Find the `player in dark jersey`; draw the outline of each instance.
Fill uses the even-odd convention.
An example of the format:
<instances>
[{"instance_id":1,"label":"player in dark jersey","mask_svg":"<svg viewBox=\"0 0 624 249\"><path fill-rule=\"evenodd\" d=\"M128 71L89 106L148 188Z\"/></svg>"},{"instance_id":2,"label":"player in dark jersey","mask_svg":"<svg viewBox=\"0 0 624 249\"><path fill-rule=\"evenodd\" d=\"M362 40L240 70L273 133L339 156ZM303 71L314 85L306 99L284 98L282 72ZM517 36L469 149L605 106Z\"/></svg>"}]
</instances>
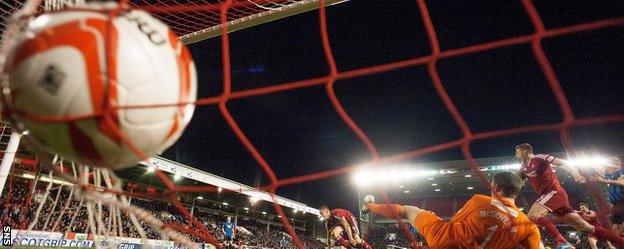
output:
<instances>
[{"instance_id":1,"label":"player in dark jersey","mask_svg":"<svg viewBox=\"0 0 624 249\"><path fill-rule=\"evenodd\" d=\"M222 224L221 231L224 235L224 244L226 247L229 246L233 246L233 240L236 229L236 226L231 221L231 217L227 217L227 221Z\"/></svg>"},{"instance_id":2,"label":"player in dark jersey","mask_svg":"<svg viewBox=\"0 0 624 249\"><path fill-rule=\"evenodd\" d=\"M587 203L580 203L579 206L579 211L576 212L586 221L590 224L594 226L602 226L602 225L597 215L594 211L589 209L589 207ZM597 243L598 239L594 233L588 233L588 241L592 249L598 249ZM607 242L606 241L607 245L608 245L609 249L615 249L615 246L614 248L608 240Z\"/></svg>"},{"instance_id":3,"label":"player in dark jersey","mask_svg":"<svg viewBox=\"0 0 624 249\"><path fill-rule=\"evenodd\" d=\"M608 184L607 191L608 189L608 199L612 206L611 220L612 226L612 230L621 236L624 236L624 169L619 158L615 157L610 157L607 165L605 169L597 168L595 169L598 176L596 180L603 183Z\"/></svg>"},{"instance_id":4,"label":"player in dark jersey","mask_svg":"<svg viewBox=\"0 0 624 249\"><path fill-rule=\"evenodd\" d=\"M522 165L519 172L520 177L528 181L540 196L532 206L527 215L533 222L541 226L550 234L554 237L558 244L558 248L574 248L559 232L553 224L545 217L550 213L555 214L566 223L584 232L593 233L601 240L614 242L624 249L624 239L611 231L600 226L594 226L585 221L581 216L573 211L569 204L567 193L560 185L556 175L553 171L552 165L565 169L572 175L577 182L585 182L584 177L580 175L576 168L563 160L547 155L534 155L532 146L527 143L516 146L516 157L522 161Z\"/></svg>"},{"instance_id":5,"label":"player in dark jersey","mask_svg":"<svg viewBox=\"0 0 624 249\"><path fill-rule=\"evenodd\" d=\"M326 220L327 238L328 246L331 245L330 240L333 237L337 243L346 248L350 248L353 246L359 245L366 249L373 249L370 245L360 237L359 231L356 219L351 213L350 211L343 209L335 209L331 210L326 206L321 206L319 209L321 216ZM343 236L346 235L347 239Z\"/></svg>"}]
</instances>

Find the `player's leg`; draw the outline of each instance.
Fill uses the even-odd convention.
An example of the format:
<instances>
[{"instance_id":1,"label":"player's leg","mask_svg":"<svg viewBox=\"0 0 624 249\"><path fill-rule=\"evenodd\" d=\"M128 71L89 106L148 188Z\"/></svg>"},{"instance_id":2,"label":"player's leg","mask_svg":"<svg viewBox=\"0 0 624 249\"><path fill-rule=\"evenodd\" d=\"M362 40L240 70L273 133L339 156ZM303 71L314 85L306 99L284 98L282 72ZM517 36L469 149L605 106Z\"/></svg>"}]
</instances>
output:
<instances>
[{"instance_id":1,"label":"player's leg","mask_svg":"<svg viewBox=\"0 0 624 249\"><path fill-rule=\"evenodd\" d=\"M367 210L376 214L383 216L394 219L406 219L412 223L418 215L425 210L419 208L415 206L411 206L405 205L405 206L397 204L385 204L368 203L366 206Z\"/></svg>"},{"instance_id":2,"label":"player's leg","mask_svg":"<svg viewBox=\"0 0 624 249\"><path fill-rule=\"evenodd\" d=\"M616 233L621 236L624 236L624 224L613 224L612 226L612 230Z\"/></svg>"},{"instance_id":3,"label":"player's leg","mask_svg":"<svg viewBox=\"0 0 624 249\"><path fill-rule=\"evenodd\" d=\"M223 242L224 246L228 247L229 245L229 237L224 235L223 240Z\"/></svg>"},{"instance_id":4,"label":"player's leg","mask_svg":"<svg viewBox=\"0 0 624 249\"><path fill-rule=\"evenodd\" d=\"M612 229L615 233L621 236L624 236L624 215L620 206L621 205L617 205L613 207L611 217Z\"/></svg>"},{"instance_id":5,"label":"player's leg","mask_svg":"<svg viewBox=\"0 0 624 249\"><path fill-rule=\"evenodd\" d=\"M361 247L365 249L372 249L374 248L363 239L361 237L359 234L360 233L354 233L354 238Z\"/></svg>"},{"instance_id":6,"label":"player's leg","mask_svg":"<svg viewBox=\"0 0 624 249\"><path fill-rule=\"evenodd\" d=\"M361 208L363 212L370 212L390 218L398 220L399 219L406 219L410 222L413 223L417 216L424 211L424 210L414 206L394 204L379 204L375 203L375 198L371 195L367 195L365 198L365 202Z\"/></svg>"},{"instance_id":7,"label":"player's leg","mask_svg":"<svg viewBox=\"0 0 624 249\"><path fill-rule=\"evenodd\" d=\"M538 200L531 208L527 214L528 218L536 224L542 227L554 238L558 245L568 243L566 239L561 235L555 226L551 221L545 217L551 212L547 207L540 203L540 199L544 199L544 195L538 199Z\"/></svg>"},{"instance_id":8,"label":"player's leg","mask_svg":"<svg viewBox=\"0 0 624 249\"><path fill-rule=\"evenodd\" d=\"M565 215L564 222L574 227L583 232L590 233L594 231L595 227L582 218L579 214L573 212Z\"/></svg>"},{"instance_id":9,"label":"player's leg","mask_svg":"<svg viewBox=\"0 0 624 249\"><path fill-rule=\"evenodd\" d=\"M373 249L366 241L361 238L358 224L356 219L354 218L356 217L351 217L351 221L350 221L352 233L355 240L362 248L367 249Z\"/></svg>"},{"instance_id":10,"label":"player's leg","mask_svg":"<svg viewBox=\"0 0 624 249\"><path fill-rule=\"evenodd\" d=\"M622 235L620 228L621 225L619 224L612 224L611 229L616 233L620 235Z\"/></svg>"},{"instance_id":11,"label":"player's leg","mask_svg":"<svg viewBox=\"0 0 624 249\"><path fill-rule=\"evenodd\" d=\"M344 231L345 230L341 227L343 226L336 226L332 229L331 236L333 237L337 244L338 244L346 248L351 248L351 246L348 240L347 240L342 236Z\"/></svg>"},{"instance_id":12,"label":"player's leg","mask_svg":"<svg viewBox=\"0 0 624 249\"><path fill-rule=\"evenodd\" d=\"M591 248L592 249L598 249L597 242L597 238L590 236L588 236L588 241Z\"/></svg>"},{"instance_id":13,"label":"player's leg","mask_svg":"<svg viewBox=\"0 0 624 249\"><path fill-rule=\"evenodd\" d=\"M439 247L444 248L454 244L455 242L449 238L448 229L449 231L449 225L436 215L432 213L414 206L391 204L375 204L373 200L364 204L362 211L370 211L379 215L394 219L407 219L421 234L427 242L428 245L433 248Z\"/></svg>"},{"instance_id":14,"label":"player's leg","mask_svg":"<svg viewBox=\"0 0 624 249\"><path fill-rule=\"evenodd\" d=\"M594 226L585 221L581 216L574 212L566 214L565 218L565 222L570 225L571 225L584 232L587 232L595 234L597 238L601 240L614 242L616 244L620 247L624 248L624 239L612 231L601 226Z\"/></svg>"},{"instance_id":15,"label":"player's leg","mask_svg":"<svg viewBox=\"0 0 624 249\"><path fill-rule=\"evenodd\" d=\"M232 238L231 236L227 238L227 242L229 246L229 247L233 247L234 245L233 240L233 236Z\"/></svg>"}]
</instances>

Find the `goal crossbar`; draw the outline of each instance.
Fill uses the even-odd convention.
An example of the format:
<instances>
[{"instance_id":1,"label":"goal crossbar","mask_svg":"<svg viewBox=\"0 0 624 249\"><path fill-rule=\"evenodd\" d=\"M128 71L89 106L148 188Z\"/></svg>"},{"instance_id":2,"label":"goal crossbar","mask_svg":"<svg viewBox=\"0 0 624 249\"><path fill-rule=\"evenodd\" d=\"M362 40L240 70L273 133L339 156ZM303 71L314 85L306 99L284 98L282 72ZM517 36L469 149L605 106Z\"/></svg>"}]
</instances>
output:
<instances>
[{"instance_id":1,"label":"goal crossbar","mask_svg":"<svg viewBox=\"0 0 624 249\"><path fill-rule=\"evenodd\" d=\"M233 20L227 22L228 33L244 29L277 20L315 10L320 7L320 0L303 0L269 10ZM180 36L180 39L186 44L191 44L222 35L222 29L223 25L219 24L211 27ZM350 0L325 0L325 5L330 6L349 1Z\"/></svg>"}]
</instances>

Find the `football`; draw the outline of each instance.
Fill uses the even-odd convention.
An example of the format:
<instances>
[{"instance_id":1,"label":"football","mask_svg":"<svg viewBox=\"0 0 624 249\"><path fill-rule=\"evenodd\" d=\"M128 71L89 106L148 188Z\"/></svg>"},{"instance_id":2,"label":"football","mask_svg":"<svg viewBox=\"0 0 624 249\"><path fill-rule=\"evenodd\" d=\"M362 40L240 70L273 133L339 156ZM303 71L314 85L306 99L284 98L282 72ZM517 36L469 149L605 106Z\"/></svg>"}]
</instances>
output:
<instances>
[{"instance_id":1,"label":"football","mask_svg":"<svg viewBox=\"0 0 624 249\"><path fill-rule=\"evenodd\" d=\"M158 154L170 146L179 138L192 116L196 97L196 71L190 53L166 25L146 12L139 10L123 10L113 18L109 16L104 5L92 5L87 8L46 13L35 18L19 34L7 60L8 89L4 89L3 98L15 127L28 133L27 139L37 148L77 162L95 166L119 169L134 165L142 159L137 151L148 157Z\"/></svg>"}]
</instances>

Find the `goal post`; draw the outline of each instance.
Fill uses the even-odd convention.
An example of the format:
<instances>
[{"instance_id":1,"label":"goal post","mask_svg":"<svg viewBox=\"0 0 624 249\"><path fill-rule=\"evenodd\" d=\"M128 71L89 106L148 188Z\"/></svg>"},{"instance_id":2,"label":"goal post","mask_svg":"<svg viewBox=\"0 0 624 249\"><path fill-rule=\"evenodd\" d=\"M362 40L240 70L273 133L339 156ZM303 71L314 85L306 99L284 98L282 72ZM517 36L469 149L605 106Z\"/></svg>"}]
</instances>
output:
<instances>
[{"instance_id":1,"label":"goal post","mask_svg":"<svg viewBox=\"0 0 624 249\"><path fill-rule=\"evenodd\" d=\"M275 8L270 8L266 11L253 14L249 16L232 20L227 22L228 32L232 32L237 31L262 24L277 20L296 15L315 10L320 7L320 0L300 0ZM180 39L187 45L222 35L222 23L211 27L180 36ZM350 0L325 0L325 5L329 6L349 1Z\"/></svg>"},{"instance_id":2,"label":"goal post","mask_svg":"<svg viewBox=\"0 0 624 249\"><path fill-rule=\"evenodd\" d=\"M0 195L2 194L7 179L9 175L10 170L15 158L18 149L21 136L18 132L12 131L0 165ZM7 125L5 123L1 136L5 136L4 131L11 129L7 129Z\"/></svg>"}]
</instances>

